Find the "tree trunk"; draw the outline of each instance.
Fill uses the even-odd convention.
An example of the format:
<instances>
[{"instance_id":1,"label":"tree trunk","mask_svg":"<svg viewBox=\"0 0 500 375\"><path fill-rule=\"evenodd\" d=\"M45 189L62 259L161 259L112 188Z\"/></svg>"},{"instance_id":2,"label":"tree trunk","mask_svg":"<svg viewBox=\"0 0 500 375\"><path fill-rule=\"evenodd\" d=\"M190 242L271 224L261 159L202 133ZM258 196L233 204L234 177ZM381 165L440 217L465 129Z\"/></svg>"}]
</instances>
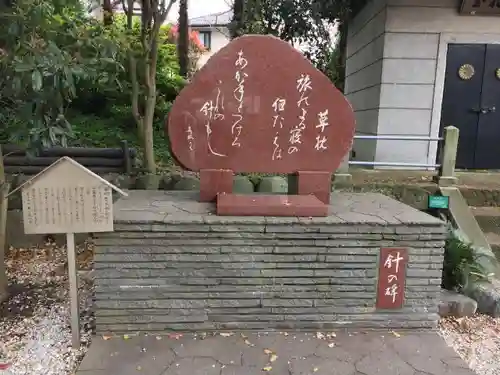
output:
<instances>
[{"instance_id":1,"label":"tree trunk","mask_svg":"<svg viewBox=\"0 0 500 375\"><path fill-rule=\"evenodd\" d=\"M155 90L150 90L146 100L146 107L144 116L143 121L143 145L145 161L145 167L148 173L152 174L156 174L156 165L154 149L153 126L155 106L156 106L156 94Z\"/></svg>"},{"instance_id":2,"label":"tree trunk","mask_svg":"<svg viewBox=\"0 0 500 375\"><path fill-rule=\"evenodd\" d=\"M8 297L8 280L6 270L5 258L6 250L6 230L8 201L7 196L9 187L6 181L5 174L2 150L0 145L0 303Z\"/></svg>"},{"instance_id":3,"label":"tree trunk","mask_svg":"<svg viewBox=\"0 0 500 375\"><path fill-rule=\"evenodd\" d=\"M180 70L180 75L185 78L189 77L188 76L189 70L189 36L188 13L188 0L180 0L179 9L179 21L178 42L177 47L178 51L178 55Z\"/></svg>"},{"instance_id":4,"label":"tree trunk","mask_svg":"<svg viewBox=\"0 0 500 375\"><path fill-rule=\"evenodd\" d=\"M113 5L111 1L112 0L101 0L103 1L102 5L103 15L103 22L105 26L109 26L113 24Z\"/></svg>"},{"instance_id":5,"label":"tree trunk","mask_svg":"<svg viewBox=\"0 0 500 375\"><path fill-rule=\"evenodd\" d=\"M244 25L245 0L234 0L233 7L233 17L232 21L230 25L230 32L231 40L241 35L241 30L243 29Z\"/></svg>"},{"instance_id":6,"label":"tree trunk","mask_svg":"<svg viewBox=\"0 0 500 375\"><path fill-rule=\"evenodd\" d=\"M339 21L338 30L340 38L338 44L338 60L337 65L339 81L338 84L338 89L344 92L345 80L346 53L347 47L347 21Z\"/></svg>"}]
</instances>

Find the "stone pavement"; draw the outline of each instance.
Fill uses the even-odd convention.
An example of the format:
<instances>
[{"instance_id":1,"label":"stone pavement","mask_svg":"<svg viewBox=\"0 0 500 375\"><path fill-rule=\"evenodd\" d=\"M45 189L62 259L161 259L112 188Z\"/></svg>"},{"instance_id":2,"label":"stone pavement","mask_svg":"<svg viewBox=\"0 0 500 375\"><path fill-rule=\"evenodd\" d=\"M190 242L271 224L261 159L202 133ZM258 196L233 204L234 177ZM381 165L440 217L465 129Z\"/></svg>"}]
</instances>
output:
<instances>
[{"instance_id":1,"label":"stone pavement","mask_svg":"<svg viewBox=\"0 0 500 375\"><path fill-rule=\"evenodd\" d=\"M362 333L358 332L339 332L335 334L319 333L275 333L263 334L251 333L245 334L199 335L139 336L127 338L121 337L95 337L93 342L76 375L130 375L134 374L155 375L251 375L255 374L296 375L470 375L474 374L452 349L447 346L442 338L436 332L391 332L371 331Z\"/></svg>"}]
</instances>

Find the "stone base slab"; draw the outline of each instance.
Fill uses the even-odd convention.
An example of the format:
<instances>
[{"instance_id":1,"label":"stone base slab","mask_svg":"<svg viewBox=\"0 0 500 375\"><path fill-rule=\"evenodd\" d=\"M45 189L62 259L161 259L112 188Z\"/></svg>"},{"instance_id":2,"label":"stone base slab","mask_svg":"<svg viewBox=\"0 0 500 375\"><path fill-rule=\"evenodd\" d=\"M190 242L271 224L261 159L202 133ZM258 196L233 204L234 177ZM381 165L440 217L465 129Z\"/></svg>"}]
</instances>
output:
<instances>
[{"instance_id":1,"label":"stone base slab","mask_svg":"<svg viewBox=\"0 0 500 375\"><path fill-rule=\"evenodd\" d=\"M320 201L316 196L312 195L250 195L228 194L219 194L217 200L217 214L227 216L262 216L285 217L324 217L328 216L329 206Z\"/></svg>"}]
</instances>

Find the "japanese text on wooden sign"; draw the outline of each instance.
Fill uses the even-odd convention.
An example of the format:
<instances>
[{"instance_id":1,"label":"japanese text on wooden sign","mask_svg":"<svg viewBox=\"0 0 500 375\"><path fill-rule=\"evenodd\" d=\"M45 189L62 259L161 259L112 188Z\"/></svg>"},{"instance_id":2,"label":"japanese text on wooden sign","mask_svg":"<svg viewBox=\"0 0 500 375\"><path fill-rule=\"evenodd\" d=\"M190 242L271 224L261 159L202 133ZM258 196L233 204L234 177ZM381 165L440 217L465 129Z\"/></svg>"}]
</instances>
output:
<instances>
[{"instance_id":1,"label":"japanese text on wooden sign","mask_svg":"<svg viewBox=\"0 0 500 375\"><path fill-rule=\"evenodd\" d=\"M23 216L26 234L67 233L84 233L108 231L113 231L112 202L112 189L106 185L52 186L39 186L35 184L22 190L23 210Z\"/></svg>"},{"instance_id":2,"label":"japanese text on wooden sign","mask_svg":"<svg viewBox=\"0 0 500 375\"><path fill-rule=\"evenodd\" d=\"M380 251L377 300L376 307L379 309L400 309L403 307L405 294L405 286L406 268L408 261L408 250L403 248L382 248Z\"/></svg>"}]
</instances>

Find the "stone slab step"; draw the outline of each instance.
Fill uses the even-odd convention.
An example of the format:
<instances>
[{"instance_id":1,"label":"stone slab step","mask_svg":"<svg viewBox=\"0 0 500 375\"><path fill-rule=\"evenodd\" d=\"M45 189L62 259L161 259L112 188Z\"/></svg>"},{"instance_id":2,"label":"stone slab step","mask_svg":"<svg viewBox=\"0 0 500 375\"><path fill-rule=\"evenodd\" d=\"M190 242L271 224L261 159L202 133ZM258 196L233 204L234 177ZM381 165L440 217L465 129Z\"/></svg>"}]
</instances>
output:
<instances>
[{"instance_id":1,"label":"stone slab step","mask_svg":"<svg viewBox=\"0 0 500 375\"><path fill-rule=\"evenodd\" d=\"M500 258L500 207L471 207L471 211L472 211L479 225L483 231L490 246L497 256L497 258Z\"/></svg>"},{"instance_id":2,"label":"stone slab step","mask_svg":"<svg viewBox=\"0 0 500 375\"><path fill-rule=\"evenodd\" d=\"M439 307L439 312L440 316L445 317L453 316L459 318L464 317L471 316L475 314L478 306L476 301L471 298L461 294L443 289L441 292Z\"/></svg>"}]
</instances>

